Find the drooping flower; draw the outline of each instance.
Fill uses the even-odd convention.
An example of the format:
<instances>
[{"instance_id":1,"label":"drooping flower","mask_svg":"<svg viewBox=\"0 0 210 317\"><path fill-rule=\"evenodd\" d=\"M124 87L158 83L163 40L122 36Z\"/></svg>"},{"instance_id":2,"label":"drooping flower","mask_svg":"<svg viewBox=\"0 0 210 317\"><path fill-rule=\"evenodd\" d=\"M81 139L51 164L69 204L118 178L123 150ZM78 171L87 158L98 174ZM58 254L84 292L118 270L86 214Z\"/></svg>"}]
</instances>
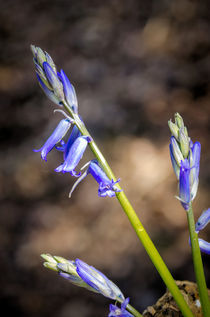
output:
<instances>
[{"instance_id":1,"label":"drooping flower","mask_svg":"<svg viewBox=\"0 0 210 317\"><path fill-rule=\"evenodd\" d=\"M118 298L124 300L124 296L119 288L101 272L97 270L93 267L78 259L74 261L66 260L65 258L57 256L52 256L49 254L43 254L41 255L46 262L44 262L44 266L52 270L57 271L60 276L68 280L75 285L80 286L78 287L83 287L89 290L100 294L111 299L115 300Z\"/></svg>"},{"instance_id":2,"label":"drooping flower","mask_svg":"<svg viewBox=\"0 0 210 317\"><path fill-rule=\"evenodd\" d=\"M121 305L121 308L118 307L118 306L111 304L110 305L110 312L108 316L109 317L133 317L133 315L129 312L126 310L126 308L129 302L129 298L126 298Z\"/></svg>"},{"instance_id":3,"label":"drooping flower","mask_svg":"<svg viewBox=\"0 0 210 317\"><path fill-rule=\"evenodd\" d=\"M47 155L54 147L57 143L59 143L66 134L69 129L71 125L71 123L70 119L62 119L57 126L53 132L42 147L39 149L33 151L37 152L41 151L41 158L46 161L47 161Z\"/></svg>"},{"instance_id":4,"label":"drooping flower","mask_svg":"<svg viewBox=\"0 0 210 317\"><path fill-rule=\"evenodd\" d=\"M114 197L116 192L122 191L115 186L120 180L120 179L116 180L118 181L110 180L106 174L102 169L99 164L97 160L93 160L88 163L88 167L87 169L74 184L70 192L69 197L70 197L74 190L81 181L89 174L91 174L98 183L99 184L98 195L100 197L104 197L108 196L110 197Z\"/></svg>"},{"instance_id":5,"label":"drooping flower","mask_svg":"<svg viewBox=\"0 0 210 317\"><path fill-rule=\"evenodd\" d=\"M91 138L88 136L80 136L79 138L78 136L71 146L69 150L63 163L54 170L57 172L62 172L64 173L69 172L72 176L76 176L77 177L81 175L81 173L77 173L75 170L85 151L88 143L91 142ZM64 156L65 154L65 149L64 151Z\"/></svg>"}]
</instances>

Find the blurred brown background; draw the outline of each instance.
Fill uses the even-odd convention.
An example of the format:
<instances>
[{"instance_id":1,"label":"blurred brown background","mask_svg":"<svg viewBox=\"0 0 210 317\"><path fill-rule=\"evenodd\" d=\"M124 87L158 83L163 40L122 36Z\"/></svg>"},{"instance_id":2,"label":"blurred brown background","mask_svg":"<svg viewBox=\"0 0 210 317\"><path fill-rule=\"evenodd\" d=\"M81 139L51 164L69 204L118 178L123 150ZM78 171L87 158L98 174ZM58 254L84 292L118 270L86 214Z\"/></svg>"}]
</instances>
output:
<instances>
[{"instance_id":1,"label":"blurred brown background","mask_svg":"<svg viewBox=\"0 0 210 317\"><path fill-rule=\"evenodd\" d=\"M121 184L175 278L195 281L190 249L188 245L188 233L185 213L180 204L174 197L177 192L177 183L171 167L168 150L169 136L167 121L177 112L183 115L191 137L202 142L202 152L199 190L194 205L196 220L202 210L210 206L210 121L210 5L208 1L137 1L104 1L0 0L0 36L1 40L0 63L0 85L1 97L0 136L1 140L0 163L0 197L1 201L0 224L0 259L1 310L14 316L89 317L108 316L109 300L74 286L43 267L40 253L47 252L73 259L78 257L102 271L119 286L126 296L130 296L132 304L141 311L156 301L165 291L164 285L141 245L116 199L97 198L97 185L90 176L77 188L70 201L67 196L74 180L71 176L56 174L54 170L62 160L62 155L54 151L49 154L47 163L40 160L40 153L34 153L32 149L41 147L61 117L60 113L53 115L54 106L44 95L37 84L29 44L36 44L51 54L59 69L63 68L76 88L79 102L80 114L111 165L117 177L121 177ZM208 286L210 286L209 257L203 256ZM209 240L210 226L200 235ZM92 158L88 150L81 164Z\"/></svg>"}]
</instances>

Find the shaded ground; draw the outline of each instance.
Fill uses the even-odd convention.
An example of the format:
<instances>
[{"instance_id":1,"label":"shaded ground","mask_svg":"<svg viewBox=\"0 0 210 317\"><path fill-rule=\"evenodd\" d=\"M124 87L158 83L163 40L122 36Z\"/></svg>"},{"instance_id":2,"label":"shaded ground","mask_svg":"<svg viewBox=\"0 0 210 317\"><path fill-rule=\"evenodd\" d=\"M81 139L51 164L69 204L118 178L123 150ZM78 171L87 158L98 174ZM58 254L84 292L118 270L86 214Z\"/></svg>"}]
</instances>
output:
<instances>
[{"instance_id":1,"label":"shaded ground","mask_svg":"<svg viewBox=\"0 0 210 317\"><path fill-rule=\"evenodd\" d=\"M168 150L169 134L166 122L178 111L183 115L193 140L199 140L202 145L202 153L199 192L194 204L196 219L204 208L209 207L210 171L209 123L210 106L210 26L208 2L185 1L105 1L40 1L9 0L0 2L0 37L1 41L0 64L0 87L1 97L0 136L1 143L0 160L0 190L1 208L0 219L1 277L1 307L14 316L89 317L107 316L109 300L73 286L42 267L41 253L48 252L73 259L78 257L107 274L131 300L131 304L141 311L154 303L166 291L163 284L137 239L119 205L115 199L102 199L97 197L97 186L91 178L87 178L75 192L71 200L68 199L68 193L74 181L69 175L57 175L53 170L60 164L62 157L56 152L51 152L47 163L41 161L39 155L31 150L40 147L60 118L59 114L53 115L51 104L39 89L35 76L31 53L28 46L32 43L41 47L50 53L59 68L63 68L76 88L82 117L111 165L116 175L121 177L121 184L145 226L176 279L194 281L194 276L188 240L186 216L179 203L174 197L177 189L176 180L170 165ZM209 257L203 256L208 285L210 286ZM210 228L206 228L201 236L207 239ZM87 151L82 164L92 157Z\"/></svg>"}]
</instances>

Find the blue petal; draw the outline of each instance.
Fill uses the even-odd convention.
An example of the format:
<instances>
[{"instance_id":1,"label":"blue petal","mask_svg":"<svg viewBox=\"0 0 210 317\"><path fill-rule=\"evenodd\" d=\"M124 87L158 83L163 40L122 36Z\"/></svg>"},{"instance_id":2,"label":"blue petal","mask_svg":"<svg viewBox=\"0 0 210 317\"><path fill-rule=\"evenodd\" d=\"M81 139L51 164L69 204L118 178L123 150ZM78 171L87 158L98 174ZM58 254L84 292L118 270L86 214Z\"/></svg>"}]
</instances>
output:
<instances>
[{"instance_id":1,"label":"blue petal","mask_svg":"<svg viewBox=\"0 0 210 317\"><path fill-rule=\"evenodd\" d=\"M41 79L39 75L37 74L36 73L38 81L42 89L46 95L51 101L60 106L61 106L61 105L60 101L55 97L57 96L55 96L53 91L49 89L48 88Z\"/></svg>"},{"instance_id":2,"label":"blue petal","mask_svg":"<svg viewBox=\"0 0 210 317\"><path fill-rule=\"evenodd\" d=\"M203 253L210 254L210 243L204 240L199 238L198 240L200 249Z\"/></svg>"},{"instance_id":3,"label":"blue petal","mask_svg":"<svg viewBox=\"0 0 210 317\"><path fill-rule=\"evenodd\" d=\"M190 161L191 163L191 173L190 171L191 178L191 199L193 200L195 197L197 193L197 191L199 180L199 175L200 161L201 145L199 142L195 142L192 147L191 150L192 156Z\"/></svg>"},{"instance_id":4,"label":"blue petal","mask_svg":"<svg viewBox=\"0 0 210 317\"><path fill-rule=\"evenodd\" d=\"M84 282L90 286L95 289L95 291L101 294L106 297L113 299L121 298L124 299L124 297L122 293L118 287L104 275L104 274L93 267L78 259L75 260L76 266L76 270L78 274Z\"/></svg>"},{"instance_id":5,"label":"blue petal","mask_svg":"<svg viewBox=\"0 0 210 317\"><path fill-rule=\"evenodd\" d=\"M190 194L190 168L189 163L187 159L183 160L185 161L181 161L180 173L179 186L179 197L182 204L185 210L188 210L189 208L189 204L191 199Z\"/></svg>"},{"instance_id":6,"label":"blue petal","mask_svg":"<svg viewBox=\"0 0 210 317\"><path fill-rule=\"evenodd\" d=\"M78 107L77 100L76 96L75 91L68 78L63 70L62 69L58 75L59 79L62 81L64 92L65 97L69 105L73 108L74 112L78 113Z\"/></svg>"},{"instance_id":7,"label":"blue petal","mask_svg":"<svg viewBox=\"0 0 210 317\"><path fill-rule=\"evenodd\" d=\"M62 277L74 283L78 283L80 282L80 278L76 276L72 275L68 274L70 273L64 273L66 272L59 271L58 274Z\"/></svg>"},{"instance_id":8,"label":"blue petal","mask_svg":"<svg viewBox=\"0 0 210 317\"><path fill-rule=\"evenodd\" d=\"M98 286L96 285L97 281L95 283L93 282L95 278L93 275L93 270L94 272L95 268L90 266L84 262L78 259L75 260L76 266L76 270L81 279L86 283L93 288L98 292L100 293L100 290Z\"/></svg>"},{"instance_id":9,"label":"blue petal","mask_svg":"<svg viewBox=\"0 0 210 317\"><path fill-rule=\"evenodd\" d=\"M65 150L64 153L64 161L68 155L70 149L72 145L77 138L81 136L81 133L76 125L74 125L74 126L71 133L69 138L66 144Z\"/></svg>"},{"instance_id":10,"label":"blue petal","mask_svg":"<svg viewBox=\"0 0 210 317\"><path fill-rule=\"evenodd\" d=\"M115 183L112 179L111 181L106 174L99 165L98 161L96 160L92 160L88 168L88 173L90 173L99 184L99 186L98 193L99 197L107 197L105 196L113 197L115 196L115 192L120 192L121 190L116 188L115 185L117 183L121 180L119 178Z\"/></svg>"},{"instance_id":11,"label":"blue petal","mask_svg":"<svg viewBox=\"0 0 210 317\"><path fill-rule=\"evenodd\" d=\"M37 152L41 151L41 156L43 160L47 161L47 155L53 148L56 144L60 142L65 135L69 129L71 125L71 122L67 119L62 119L59 123L56 128L51 135L47 140L43 146L39 149L33 151Z\"/></svg>"},{"instance_id":12,"label":"blue petal","mask_svg":"<svg viewBox=\"0 0 210 317\"><path fill-rule=\"evenodd\" d=\"M173 152L173 148L171 143L170 142L169 148L170 152L170 156L173 168L177 178L178 180L179 178L180 169L174 157Z\"/></svg>"},{"instance_id":13,"label":"blue petal","mask_svg":"<svg viewBox=\"0 0 210 317\"><path fill-rule=\"evenodd\" d=\"M210 221L210 208L209 208L203 212L196 223L196 224L195 228L197 233L201 230L205 228Z\"/></svg>"},{"instance_id":14,"label":"blue petal","mask_svg":"<svg viewBox=\"0 0 210 317\"><path fill-rule=\"evenodd\" d=\"M57 172L62 172L64 173L69 172L72 176L76 176L77 177L81 175L81 173L77 173L75 170L85 151L87 146L88 142L92 141L91 140L89 136L81 136L75 140L71 147L63 164L62 164L57 168L54 170Z\"/></svg>"},{"instance_id":15,"label":"blue petal","mask_svg":"<svg viewBox=\"0 0 210 317\"><path fill-rule=\"evenodd\" d=\"M58 79L57 75L56 74L52 68L48 63L49 62L44 62L43 64L43 68L46 76L48 80L52 87L54 87L55 83L57 83Z\"/></svg>"}]
</instances>

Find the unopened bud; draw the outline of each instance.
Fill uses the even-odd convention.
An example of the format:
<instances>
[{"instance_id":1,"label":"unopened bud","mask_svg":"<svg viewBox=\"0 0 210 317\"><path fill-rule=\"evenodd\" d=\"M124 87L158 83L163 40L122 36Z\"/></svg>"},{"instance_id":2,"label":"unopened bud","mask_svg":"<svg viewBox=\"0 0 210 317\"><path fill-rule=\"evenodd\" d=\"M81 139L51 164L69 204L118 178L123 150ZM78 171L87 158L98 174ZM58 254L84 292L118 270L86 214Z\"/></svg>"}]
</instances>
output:
<instances>
[{"instance_id":1,"label":"unopened bud","mask_svg":"<svg viewBox=\"0 0 210 317\"><path fill-rule=\"evenodd\" d=\"M180 128L179 133L179 139L180 147L183 157L186 158L188 157L190 146L189 139L188 135L185 134L185 130L182 126L182 128Z\"/></svg>"},{"instance_id":2,"label":"unopened bud","mask_svg":"<svg viewBox=\"0 0 210 317\"><path fill-rule=\"evenodd\" d=\"M179 130L178 126L170 120L168 121L168 125L172 135L177 139L175 140L178 140Z\"/></svg>"},{"instance_id":3,"label":"unopened bud","mask_svg":"<svg viewBox=\"0 0 210 317\"><path fill-rule=\"evenodd\" d=\"M184 127L184 122L180 114L178 113L176 113L175 116L175 122L178 127L179 128Z\"/></svg>"}]
</instances>

